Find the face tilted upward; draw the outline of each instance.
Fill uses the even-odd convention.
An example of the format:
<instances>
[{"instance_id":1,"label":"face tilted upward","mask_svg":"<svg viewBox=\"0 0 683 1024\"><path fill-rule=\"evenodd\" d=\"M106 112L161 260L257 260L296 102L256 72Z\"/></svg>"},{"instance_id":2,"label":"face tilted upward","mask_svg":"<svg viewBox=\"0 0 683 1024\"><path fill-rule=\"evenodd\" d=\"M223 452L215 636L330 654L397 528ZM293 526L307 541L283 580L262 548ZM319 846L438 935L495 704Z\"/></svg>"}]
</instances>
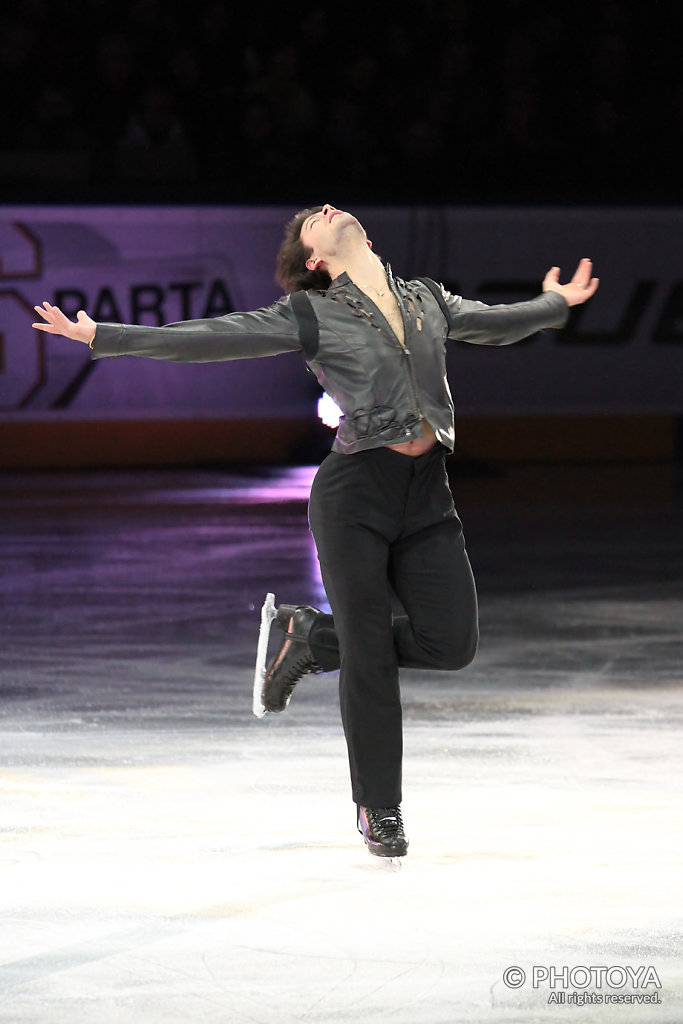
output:
<instances>
[{"instance_id":1,"label":"face tilted upward","mask_svg":"<svg viewBox=\"0 0 683 1024\"><path fill-rule=\"evenodd\" d=\"M321 262L326 263L331 258L337 257L346 246L360 243L368 244L366 233L358 220L353 215L326 203L321 210L311 215L304 221L300 233L300 240L306 248L311 250L311 255L306 263L308 270L314 270Z\"/></svg>"}]
</instances>

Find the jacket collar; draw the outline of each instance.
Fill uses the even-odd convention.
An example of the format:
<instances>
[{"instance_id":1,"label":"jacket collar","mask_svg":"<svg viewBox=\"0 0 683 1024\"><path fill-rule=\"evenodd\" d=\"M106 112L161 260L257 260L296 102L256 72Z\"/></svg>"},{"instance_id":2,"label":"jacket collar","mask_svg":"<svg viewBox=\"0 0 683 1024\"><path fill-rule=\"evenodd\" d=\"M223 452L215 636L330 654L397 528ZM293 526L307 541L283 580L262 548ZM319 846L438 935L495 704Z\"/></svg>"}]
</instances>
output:
<instances>
[{"instance_id":1,"label":"jacket collar","mask_svg":"<svg viewBox=\"0 0 683 1024\"><path fill-rule=\"evenodd\" d=\"M338 291L342 291L348 288L349 284L354 284L346 271L334 278L326 291L333 293ZM388 262L383 264L388 280L390 287L395 287L391 266Z\"/></svg>"}]
</instances>

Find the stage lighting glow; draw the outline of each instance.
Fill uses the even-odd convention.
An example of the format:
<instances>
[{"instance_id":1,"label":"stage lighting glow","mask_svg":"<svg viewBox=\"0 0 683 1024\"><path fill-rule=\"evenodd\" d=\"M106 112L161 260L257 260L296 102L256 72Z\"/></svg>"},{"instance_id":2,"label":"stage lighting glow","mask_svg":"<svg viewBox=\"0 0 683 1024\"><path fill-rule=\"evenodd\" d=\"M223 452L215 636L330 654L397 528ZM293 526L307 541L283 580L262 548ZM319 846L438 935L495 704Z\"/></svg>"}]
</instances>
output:
<instances>
[{"instance_id":1,"label":"stage lighting glow","mask_svg":"<svg viewBox=\"0 0 683 1024\"><path fill-rule=\"evenodd\" d=\"M318 415L320 419L326 426L336 429L343 414L332 398L328 394L323 394L318 401Z\"/></svg>"}]
</instances>

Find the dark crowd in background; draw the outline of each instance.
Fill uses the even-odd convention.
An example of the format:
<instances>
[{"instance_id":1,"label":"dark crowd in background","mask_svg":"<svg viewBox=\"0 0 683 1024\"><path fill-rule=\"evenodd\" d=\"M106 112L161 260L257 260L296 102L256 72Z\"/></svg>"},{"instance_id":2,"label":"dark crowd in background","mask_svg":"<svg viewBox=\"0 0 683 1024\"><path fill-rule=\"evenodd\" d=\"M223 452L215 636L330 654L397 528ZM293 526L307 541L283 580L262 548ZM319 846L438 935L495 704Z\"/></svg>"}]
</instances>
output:
<instances>
[{"instance_id":1,"label":"dark crowd in background","mask_svg":"<svg viewBox=\"0 0 683 1024\"><path fill-rule=\"evenodd\" d=\"M663 203L680 201L679 139L683 125L683 87L675 69L681 44L672 6L599 0L566 4L520 0L493 5L470 0L427 0L409 5L253 5L203 0L173 5L163 0L75 0L67 5L46 0L13 0L0 16L0 77L2 86L0 184L4 201L280 202L513 202Z\"/></svg>"}]
</instances>

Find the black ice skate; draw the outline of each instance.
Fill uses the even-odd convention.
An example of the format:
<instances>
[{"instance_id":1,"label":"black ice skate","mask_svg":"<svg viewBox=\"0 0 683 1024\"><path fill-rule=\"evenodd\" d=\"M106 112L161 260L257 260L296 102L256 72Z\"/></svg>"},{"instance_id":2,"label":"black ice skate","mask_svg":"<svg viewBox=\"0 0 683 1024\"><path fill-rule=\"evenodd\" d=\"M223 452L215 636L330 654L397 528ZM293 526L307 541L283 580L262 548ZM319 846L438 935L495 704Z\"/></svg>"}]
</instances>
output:
<instances>
[{"instance_id":1,"label":"black ice skate","mask_svg":"<svg viewBox=\"0 0 683 1024\"><path fill-rule=\"evenodd\" d=\"M309 606L282 605L275 610L274 595L268 594L262 610L261 623L254 683L253 713L261 718L266 712L280 712L287 706L296 685L304 675L322 671L312 654L308 641L312 626L317 616L321 614L318 610ZM277 654L265 669L267 645L271 626L274 619L285 634Z\"/></svg>"},{"instance_id":2,"label":"black ice skate","mask_svg":"<svg viewBox=\"0 0 683 1024\"><path fill-rule=\"evenodd\" d=\"M378 857L393 858L406 856L409 844L404 831L400 807L369 808L358 806L358 830L362 835L370 853Z\"/></svg>"}]
</instances>

